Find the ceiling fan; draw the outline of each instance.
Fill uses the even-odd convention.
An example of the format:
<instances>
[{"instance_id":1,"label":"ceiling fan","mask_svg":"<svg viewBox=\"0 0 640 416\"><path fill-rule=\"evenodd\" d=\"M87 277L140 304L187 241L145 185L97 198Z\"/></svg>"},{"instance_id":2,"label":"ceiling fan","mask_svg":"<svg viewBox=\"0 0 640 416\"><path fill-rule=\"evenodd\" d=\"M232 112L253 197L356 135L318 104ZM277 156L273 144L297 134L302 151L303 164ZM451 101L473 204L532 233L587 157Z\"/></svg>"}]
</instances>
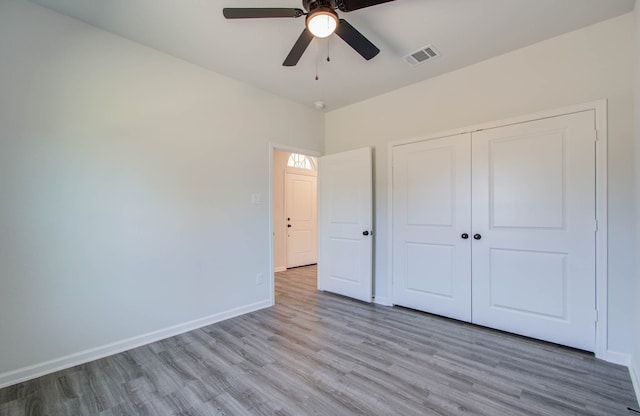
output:
<instances>
[{"instance_id":1,"label":"ceiling fan","mask_svg":"<svg viewBox=\"0 0 640 416\"><path fill-rule=\"evenodd\" d=\"M295 18L306 16L305 28L283 63L283 66L295 66L314 37L323 38L327 37L334 32L365 59L369 60L376 56L380 51L377 47L345 20L340 18L336 11L348 12L392 1L395 0L302 0L304 10L297 8L223 8L223 16L228 19L277 18Z\"/></svg>"}]
</instances>

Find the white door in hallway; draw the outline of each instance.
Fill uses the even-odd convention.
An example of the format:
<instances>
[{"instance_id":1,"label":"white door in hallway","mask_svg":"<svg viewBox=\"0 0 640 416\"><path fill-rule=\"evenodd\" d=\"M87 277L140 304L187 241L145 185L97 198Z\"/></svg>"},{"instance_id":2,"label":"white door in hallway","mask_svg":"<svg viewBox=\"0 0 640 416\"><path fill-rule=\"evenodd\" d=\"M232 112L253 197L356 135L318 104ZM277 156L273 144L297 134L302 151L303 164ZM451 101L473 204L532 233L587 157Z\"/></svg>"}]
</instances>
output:
<instances>
[{"instance_id":1,"label":"white door in hallway","mask_svg":"<svg viewBox=\"0 0 640 416\"><path fill-rule=\"evenodd\" d=\"M479 324L590 351L595 350L595 143L596 137L594 111L587 111L482 131L473 134L472 201L474 239L472 268L473 322Z\"/></svg>"},{"instance_id":2,"label":"white door in hallway","mask_svg":"<svg viewBox=\"0 0 640 416\"><path fill-rule=\"evenodd\" d=\"M287 268L313 264L317 263L317 176L286 172L285 185L285 215L287 258Z\"/></svg>"},{"instance_id":3,"label":"white door in hallway","mask_svg":"<svg viewBox=\"0 0 640 416\"><path fill-rule=\"evenodd\" d=\"M468 236L471 231L471 134L459 135L393 147L393 303L465 321L471 321L471 241Z\"/></svg>"},{"instance_id":4,"label":"white door in hallway","mask_svg":"<svg viewBox=\"0 0 640 416\"><path fill-rule=\"evenodd\" d=\"M339 294L368 302L372 301L372 223L372 153L370 147L319 157L318 183L319 213L318 289Z\"/></svg>"}]
</instances>

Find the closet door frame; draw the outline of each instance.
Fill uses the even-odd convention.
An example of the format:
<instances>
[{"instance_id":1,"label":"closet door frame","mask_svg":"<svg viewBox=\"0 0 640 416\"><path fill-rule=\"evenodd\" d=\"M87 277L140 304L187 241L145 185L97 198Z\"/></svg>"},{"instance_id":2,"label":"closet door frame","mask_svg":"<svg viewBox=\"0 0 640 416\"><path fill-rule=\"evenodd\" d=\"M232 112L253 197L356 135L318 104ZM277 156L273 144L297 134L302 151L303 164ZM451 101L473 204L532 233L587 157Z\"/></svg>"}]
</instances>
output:
<instances>
[{"instance_id":1,"label":"closet door frame","mask_svg":"<svg viewBox=\"0 0 640 416\"><path fill-rule=\"evenodd\" d=\"M609 354L607 337L608 319L608 281L607 246L608 234L607 211L607 163L608 159L607 150L607 99L505 119L466 127L443 132L389 142L387 149L387 184L388 190L387 207L388 241L393 241L393 148L397 146L455 135L475 132L537 120L591 110L595 112L595 125L597 136L595 143L595 163L596 175L595 180L596 222L595 252L596 289L596 304L597 312L596 325L595 356L601 359L618 363L614 353ZM393 244L388 244L387 255L387 292L393 300Z\"/></svg>"}]
</instances>

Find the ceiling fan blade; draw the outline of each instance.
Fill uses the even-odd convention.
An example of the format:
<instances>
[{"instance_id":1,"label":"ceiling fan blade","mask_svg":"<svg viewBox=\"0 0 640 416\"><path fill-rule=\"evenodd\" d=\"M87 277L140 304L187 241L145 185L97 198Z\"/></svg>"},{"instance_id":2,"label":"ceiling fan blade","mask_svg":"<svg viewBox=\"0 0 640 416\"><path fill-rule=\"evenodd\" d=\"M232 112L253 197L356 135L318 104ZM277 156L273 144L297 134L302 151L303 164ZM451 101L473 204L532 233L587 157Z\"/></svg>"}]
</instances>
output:
<instances>
[{"instance_id":1,"label":"ceiling fan blade","mask_svg":"<svg viewBox=\"0 0 640 416\"><path fill-rule=\"evenodd\" d=\"M345 20L340 18L340 22L336 28L335 33L362 56L364 59L369 60L376 56L381 51Z\"/></svg>"},{"instance_id":2,"label":"ceiling fan blade","mask_svg":"<svg viewBox=\"0 0 640 416\"><path fill-rule=\"evenodd\" d=\"M239 19L262 18L285 18L287 17L296 18L304 15L304 11L296 8L223 8L223 16L228 19Z\"/></svg>"},{"instance_id":3,"label":"ceiling fan blade","mask_svg":"<svg viewBox=\"0 0 640 416\"><path fill-rule=\"evenodd\" d=\"M337 2L339 10L344 12L348 12L377 5L380 4L390 2L395 0L340 0Z\"/></svg>"},{"instance_id":4,"label":"ceiling fan blade","mask_svg":"<svg viewBox=\"0 0 640 416\"><path fill-rule=\"evenodd\" d=\"M283 63L283 66L295 66L298 62L310 43L314 37L306 27L301 34Z\"/></svg>"}]
</instances>

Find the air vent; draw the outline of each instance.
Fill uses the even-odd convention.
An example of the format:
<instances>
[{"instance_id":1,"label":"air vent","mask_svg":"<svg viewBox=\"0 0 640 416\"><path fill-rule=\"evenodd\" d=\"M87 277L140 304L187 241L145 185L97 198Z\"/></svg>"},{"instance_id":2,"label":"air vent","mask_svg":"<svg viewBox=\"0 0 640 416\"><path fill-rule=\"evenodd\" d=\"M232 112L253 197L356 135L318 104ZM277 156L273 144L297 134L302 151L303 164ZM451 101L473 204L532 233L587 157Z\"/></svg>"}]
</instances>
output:
<instances>
[{"instance_id":1,"label":"air vent","mask_svg":"<svg viewBox=\"0 0 640 416\"><path fill-rule=\"evenodd\" d=\"M440 54L433 46L429 45L420 49L404 57L407 62L412 65L417 65L436 58L440 56Z\"/></svg>"}]
</instances>

